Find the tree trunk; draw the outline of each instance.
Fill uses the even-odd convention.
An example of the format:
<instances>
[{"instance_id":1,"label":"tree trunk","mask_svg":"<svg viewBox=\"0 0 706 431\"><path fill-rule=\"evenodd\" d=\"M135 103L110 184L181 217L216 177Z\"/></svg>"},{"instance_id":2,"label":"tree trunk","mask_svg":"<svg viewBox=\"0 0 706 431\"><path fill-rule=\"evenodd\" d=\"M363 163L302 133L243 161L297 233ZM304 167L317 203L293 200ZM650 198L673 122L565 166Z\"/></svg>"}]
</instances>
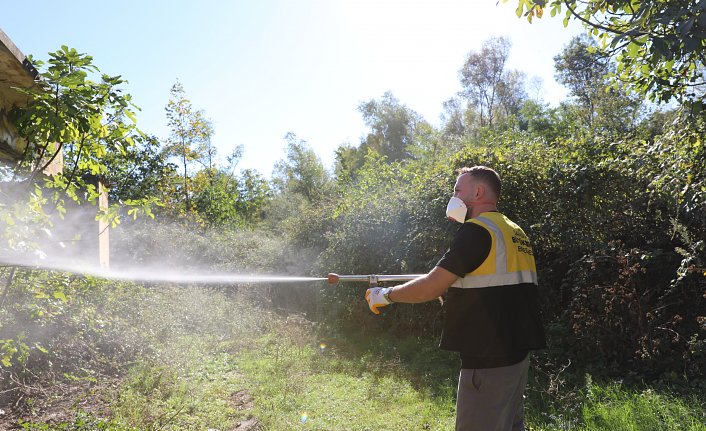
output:
<instances>
[{"instance_id":1,"label":"tree trunk","mask_svg":"<svg viewBox=\"0 0 706 431\"><path fill-rule=\"evenodd\" d=\"M184 170L184 193L185 195L186 209L188 213L190 206L188 190L188 177L187 166L186 143L183 143L182 147L183 153L182 151Z\"/></svg>"},{"instance_id":2,"label":"tree trunk","mask_svg":"<svg viewBox=\"0 0 706 431\"><path fill-rule=\"evenodd\" d=\"M8 277L6 282L5 289L3 293L2 297L0 300L0 307L4 306L5 301L7 296L8 296L12 283L16 269L16 267L12 266Z\"/></svg>"}]
</instances>

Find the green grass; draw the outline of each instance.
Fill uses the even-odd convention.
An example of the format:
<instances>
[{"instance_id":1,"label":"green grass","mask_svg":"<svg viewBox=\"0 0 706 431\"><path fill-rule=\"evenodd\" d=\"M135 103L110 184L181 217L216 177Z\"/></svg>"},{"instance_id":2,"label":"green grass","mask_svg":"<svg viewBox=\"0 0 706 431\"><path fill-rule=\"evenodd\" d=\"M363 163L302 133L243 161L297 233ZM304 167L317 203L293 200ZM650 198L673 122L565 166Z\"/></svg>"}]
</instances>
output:
<instances>
[{"instance_id":1,"label":"green grass","mask_svg":"<svg viewBox=\"0 0 706 431\"><path fill-rule=\"evenodd\" d=\"M409 430L413 429L452 430L454 421L456 376L458 372L458 363L453 356L437 350L434 343L411 338L401 339L383 335L369 338L352 336L338 338L337 343L318 350L316 338L305 342L284 332L264 337L255 348L239 356L238 363L259 403L254 412L268 430ZM683 430L706 431L706 416L703 403L695 398L686 400L673 395L658 393L654 390L629 388L615 383L593 383L589 377L582 388L564 387L572 396L563 396L546 410L537 410L541 404L535 398L548 396L541 379L531 378L527 404L527 428L534 430L550 430L613 431L617 430L654 431ZM300 421L304 412L308 415L306 423Z\"/></svg>"},{"instance_id":2,"label":"green grass","mask_svg":"<svg viewBox=\"0 0 706 431\"><path fill-rule=\"evenodd\" d=\"M128 370L120 384L102 395L109 417L99 419L81 410L73 421L56 424L26 423L24 429L45 431L232 430L238 421L254 416L265 431L292 430L453 430L456 388L459 362L455 355L438 349L434 341L379 333L342 332L295 317L284 319L213 291L178 289L155 289L139 299L140 313L132 315L120 331L130 331L130 343L140 339L148 348ZM612 431L617 430L673 430L706 431L703 399L679 397L647 386L636 388L586 378L573 369L554 365L546 354L536 357L527 392L527 425L530 430ZM253 398L253 408L244 409L236 396L245 392Z\"/></svg>"},{"instance_id":3,"label":"green grass","mask_svg":"<svg viewBox=\"0 0 706 431\"><path fill-rule=\"evenodd\" d=\"M587 390L587 402L582 406L581 413L585 426L581 429L588 430L612 430L643 431L680 430L699 431L706 430L706 413L695 400L689 405L685 402L672 396L660 394L650 389L639 391L631 391L623 388L618 384L611 384L600 386L589 384Z\"/></svg>"},{"instance_id":4,"label":"green grass","mask_svg":"<svg viewBox=\"0 0 706 431\"><path fill-rule=\"evenodd\" d=\"M427 351L420 352L415 363L411 364L374 350L367 351L360 357L351 357L347 346L325 343L325 348L313 340L307 343L282 334L277 337L264 337L257 348L241 355L238 360L240 368L250 383L257 403L253 412L267 429L278 430L444 430L453 429L454 415L453 383L448 380L445 391L435 392L432 386L422 386L419 376L408 369L408 365L433 370L439 353L426 355ZM386 337L372 341L373 345L393 341Z\"/></svg>"},{"instance_id":5,"label":"green grass","mask_svg":"<svg viewBox=\"0 0 706 431\"><path fill-rule=\"evenodd\" d=\"M179 341L182 349L181 357L171 357L175 362L148 362L135 365L130 371L122 386L114 393L112 407L113 417L120 422L146 430L182 430L231 429L233 421L242 417L230 401L231 395L243 389L243 381L236 369L234 357L226 352L217 352L214 342L196 337L184 337Z\"/></svg>"}]
</instances>

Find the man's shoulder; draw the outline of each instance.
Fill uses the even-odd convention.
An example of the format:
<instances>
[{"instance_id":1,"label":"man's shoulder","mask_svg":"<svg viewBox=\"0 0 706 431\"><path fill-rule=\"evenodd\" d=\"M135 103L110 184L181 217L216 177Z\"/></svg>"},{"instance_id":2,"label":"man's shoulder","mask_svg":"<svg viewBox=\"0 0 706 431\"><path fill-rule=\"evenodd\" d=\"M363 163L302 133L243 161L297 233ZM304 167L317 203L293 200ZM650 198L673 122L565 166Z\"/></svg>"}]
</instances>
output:
<instances>
[{"instance_id":1,"label":"man's shoulder","mask_svg":"<svg viewBox=\"0 0 706 431\"><path fill-rule=\"evenodd\" d=\"M474 223L469 220L463 224L456 234L455 241L459 241L464 243L471 241L476 244L483 241L491 242L491 233L486 227L478 223Z\"/></svg>"},{"instance_id":2,"label":"man's shoulder","mask_svg":"<svg viewBox=\"0 0 706 431\"><path fill-rule=\"evenodd\" d=\"M459 232L463 232L466 234L481 234L487 231L486 227L480 223L475 219L469 219L463 224L459 230Z\"/></svg>"}]
</instances>

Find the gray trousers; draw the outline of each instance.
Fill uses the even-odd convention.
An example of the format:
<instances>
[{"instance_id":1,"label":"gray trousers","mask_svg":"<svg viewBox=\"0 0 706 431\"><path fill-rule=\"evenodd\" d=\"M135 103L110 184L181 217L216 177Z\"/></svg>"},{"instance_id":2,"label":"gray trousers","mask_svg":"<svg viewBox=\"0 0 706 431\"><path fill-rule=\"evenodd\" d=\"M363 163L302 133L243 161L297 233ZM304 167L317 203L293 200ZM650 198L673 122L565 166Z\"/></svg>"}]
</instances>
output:
<instances>
[{"instance_id":1,"label":"gray trousers","mask_svg":"<svg viewBox=\"0 0 706 431\"><path fill-rule=\"evenodd\" d=\"M526 383L529 364L529 354L522 362L509 366L496 368L478 369L461 369L458 388L457 399L456 431L524 431L524 399L523 394Z\"/></svg>"}]
</instances>

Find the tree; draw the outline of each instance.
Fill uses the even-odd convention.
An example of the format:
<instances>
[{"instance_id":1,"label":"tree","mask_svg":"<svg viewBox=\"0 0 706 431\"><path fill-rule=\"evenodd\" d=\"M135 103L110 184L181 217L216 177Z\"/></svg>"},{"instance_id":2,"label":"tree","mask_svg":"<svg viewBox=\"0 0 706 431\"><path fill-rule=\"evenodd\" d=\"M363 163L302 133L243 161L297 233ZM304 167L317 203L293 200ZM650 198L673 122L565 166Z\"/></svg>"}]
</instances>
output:
<instances>
[{"instance_id":1,"label":"tree","mask_svg":"<svg viewBox=\"0 0 706 431\"><path fill-rule=\"evenodd\" d=\"M87 175L103 177L108 174L107 153L132 150L136 141L145 137L138 129L131 97L120 87L127 82L119 76L101 74L98 82L90 79L101 72L93 63L92 57L63 45L59 50L49 53L48 65L33 87L16 90L27 95L29 102L27 106L14 107L10 113L19 135L27 143L20 161L14 168L7 186L8 190L19 184L23 190L16 196L4 196L0 204L0 217L4 227L23 226L26 237L32 241L36 238L29 227L40 229L51 224L49 213L63 215L65 200L96 202L99 196L97 188L86 180ZM141 211L151 215L149 198L141 198L122 203L132 207L131 214ZM64 171L48 177L41 174L56 158L64 158ZM120 221L118 206L114 205L99 213L114 224ZM45 67L43 62L32 59L33 64L40 70ZM10 242L20 241L16 238Z\"/></svg>"},{"instance_id":2,"label":"tree","mask_svg":"<svg viewBox=\"0 0 706 431\"><path fill-rule=\"evenodd\" d=\"M161 198L165 193L165 186L171 183L176 174L177 166L169 162L165 153L160 150L161 145L157 137L144 135L134 138L134 145L128 146L113 146L108 148L104 161L107 167L105 179L109 186L109 199L119 203L153 197Z\"/></svg>"},{"instance_id":3,"label":"tree","mask_svg":"<svg viewBox=\"0 0 706 431\"><path fill-rule=\"evenodd\" d=\"M572 19L582 22L598 39L601 51L606 55L614 56L617 62L617 69L613 77L613 83L626 82L632 90L649 96L651 101L666 102L673 98L692 106L697 112L701 112L706 94L705 57L706 37L706 8L702 1L692 0L518 0L517 17L524 15L531 21L533 17L541 18L545 8L550 8L551 17L564 11L564 26Z\"/></svg>"},{"instance_id":4,"label":"tree","mask_svg":"<svg viewBox=\"0 0 706 431\"><path fill-rule=\"evenodd\" d=\"M634 130L642 104L640 99L634 95L627 94L624 85L612 85L608 79L608 75L614 70L614 66L608 57L601 53L593 40L585 36L577 36L572 39L562 52L554 57L557 81L565 85L569 90L569 94L575 98L577 105L571 109L582 127L592 128L592 132L599 131L606 135L619 135L628 133Z\"/></svg>"},{"instance_id":5,"label":"tree","mask_svg":"<svg viewBox=\"0 0 706 431\"><path fill-rule=\"evenodd\" d=\"M29 88L15 90L27 96L28 105L14 107L9 114L19 136L26 144L19 163L9 169L4 170L0 185L0 259L6 264L32 264L46 256L43 250L51 240L54 223L66 213L66 204L71 201L81 204L96 202L100 195L96 187L85 179L87 175L103 178L109 173L108 153L132 150L136 141L145 137L136 127L134 109L130 96L121 87L127 82L120 77L100 73L91 56L62 45L59 50L49 53L47 64L32 58L30 62L40 70L40 78ZM2 295L3 323L20 321L19 325L5 325L0 348L0 357L4 367L9 367L14 361L25 362L33 349L45 351L31 335L25 340L28 319L43 319L35 328L45 327L54 314L43 311L59 303L55 310L61 309L70 299L68 277L51 275L31 276L33 269L21 269L22 283L12 283L17 271L11 268ZM134 199L99 210L98 216L114 224L120 222L120 208L125 205L133 215L142 212L151 215L151 198ZM42 173L53 161L63 159L64 170L48 177ZM16 306L8 303L10 288L27 298L27 302Z\"/></svg>"},{"instance_id":6,"label":"tree","mask_svg":"<svg viewBox=\"0 0 706 431\"><path fill-rule=\"evenodd\" d=\"M366 154L368 150L364 143L357 147L349 143L345 144L341 144L335 151L335 175L338 182L346 183L355 178L359 169L363 166Z\"/></svg>"},{"instance_id":7,"label":"tree","mask_svg":"<svg viewBox=\"0 0 706 431\"><path fill-rule=\"evenodd\" d=\"M528 98L525 86L526 76L524 72L514 70L505 72L498 86L497 92L498 104L502 110L505 118L510 118L519 114L522 104Z\"/></svg>"},{"instance_id":8,"label":"tree","mask_svg":"<svg viewBox=\"0 0 706 431\"><path fill-rule=\"evenodd\" d=\"M459 137L464 135L466 132L466 125L464 119L464 111L462 107L462 101L457 97L453 97L443 102L443 109L441 117L443 134L447 136L455 136Z\"/></svg>"},{"instance_id":9,"label":"tree","mask_svg":"<svg viewBox=\"0 0 706 431\"><path fill-rule=\"evenodd\" d=\"M267 180L255 170L251 169L243 169L238 178L238 197L239 195L238 208L243 219L252 224L258 221L262 218L264 209L267 204L272 198L272 191Z\"/></svg>"},{"instance_id":10,"label":"tree","mask_svg":"<svg viewBox=\"0 0 706 431\"><path fill-rule=\"evenodd\" d=\"M480 126L493 126L493 110L496 104L496 98L502 79L511 44L506 37L493 37L484 42L479 52L472 51L468 54L465 62L459 73L463 89L461 94L477 107L480 114Z\"/></svg>"},{"instance_id":11,"label":"tree","mask_svg":"<svg viewBox=\"0 0 706 431\"><path fill-rule=\"evenodd\" d=\"M135 136L141 135L135 126L135 116L130 94L124 94L120 86L127 82L120 77L102 74L100 83L92 81L88 75L101 72L92 62L92 57L78 52L74 49L63 45L60 50L49 54L49 66L32 88L16 90L29 96L30 102L26 107L16 107L10 112L19 134L27 143L20 162L15 169L17 175L29 175L29 182L36 180L40 173L58 157L64 156L64 172L55 177L56 181L64 184L65 191L71 192L74 188L84 186L80 174L89 172L95 175L104 174L107 168L100 161L110 147L131 147ZM44 66L43 62L31 59L39 69Z\"/></svg>"},{"instance_id":12,"label":"tree","mask_svg":"<svg viewBox=\"0 0 706 431\"><path fill-rule=\"evenodd\" d=\"M541 137L547 142L554 142L560 135L559 119L557 114L557 110L548 106L543 103L533 100L525 100L522 105L519 112L519 124L520 130L527 131L533 136ZM560 131L565 132L565 130Z\"/></svg>"},{"instance_id":13,"label":"tree","mask_svg":"<svg viewBox=\"0 0 706 431\"><path fill-rule=\"evenodd\" d=\"M330 178L318 156L309 146L307 142L298 138L295 133L289 132L284 136L287 143L287 158L279 161L275 164L273 174L273 183L276 189L280 194L287 193L299 194L305 198L309 203L314 202L329 191L331 185Z\"/></svg>"},{"instance_id":14,"label":"tree","mask_svg":"<svg viewBox=\"0 0 706 431\"><path fill-rule=\"evenodd\" d=\"M529 81L528 86L527 84L527 89L529 93L529 97L534 101L539 102L543 99L541 95L543 91L544 84L542 78L538 76L532 76Z\"/></svg>"},{"instance_id":15,"label":"tree","mask_svg":"<svg viewBox=\"0 0 706 431\"><path fill-rule=\"evenodd\" d=\"M194 110L191 103L185 96L183 85L177 81L171 88L169 102L165 108L170 131L170 135L166 142L165 151L168 155L178 157L182 165L183 173L183 188L182 192L187 211L191 208L189 188L189 173L188 168L191 161L199 161L203 164L204 159L208 159L208 164L211 165L211 157L215 152L211 153L208 149L212 148L210 141L213 131L212 125L201 110Z\"/></svg>"},{"instance_id":16,"label":"tree","mask_svg":"<svg viewBox=\"0 0 706 431\"><path fill-rule=\"evenodd\" d=\"M421 116L403 104L389 91L382 96L381 100L370 100L359 105L358 109L370 130L363 143L365 147L372 149L387 157L389 161L396 161L409 157L408 147L414 144L417 126L424 121Z\"/></svg>"},{"instance_id":17,"label":"tree","mask_svg":"<svg viewBox=\"0 0 706 431\"><path fill-rule=\"evenodd\" d=\"M265 204L270 196L270 191L266 180L254 171L247 170L238 176L219 169L211 170L205 169L196 174L195 182L203 186L195 188L193 200L194 210L202 223L209 226L230 227L255 224L261 215Z\"/></svg>"},{"instance_id":18,"label":"tree","mask_svg":"<svg viewBox=\"0 0 706 431\"><path fill-rule=\"evenodd\" d=\"M587 124L590 126L593 121L595 106L601 92L605 90L605 77L609 71L609 61L607 57L589 49L596 47L594 42L585 36L577 36L572 39L562 52L554 57L555 67L555 76L558 82L566 86L569 90L569 94L577 99L580 105L585 108Z\"/></svg>"},{"instance_id":19,"label":"tree","mask_svg":"<svg viewBox=\"0 0 706 431\"><path fill-rule=\"evenodd\" d=\"M196 152L203 155L197 161L202 167L208 171L212 171L216 168L215 160L217 153L217 149L215 145L213 145L211 138L213 134L213 129L210 121L206 121L204 125L204 139L200 142Z\"/></svg>"},{"instance_id":20,"label":"tree","mask_svg":"<svg viewBox=\"0 0 706 431\"><path fill-rule=\"evenodd\" d=\"M349 144L340 145L336 152L336 173L339 179L355 177L357 171L365 162L366 156L371 152L384 156L388 162L392 162L411 158L418 152L413 147L417 145L420 137L424 140L431 126L417 113L400 102L389 90L378 100L372 99L359 105L358 109L370 130L357 147Z\"/></svg>"}]
</instances>

